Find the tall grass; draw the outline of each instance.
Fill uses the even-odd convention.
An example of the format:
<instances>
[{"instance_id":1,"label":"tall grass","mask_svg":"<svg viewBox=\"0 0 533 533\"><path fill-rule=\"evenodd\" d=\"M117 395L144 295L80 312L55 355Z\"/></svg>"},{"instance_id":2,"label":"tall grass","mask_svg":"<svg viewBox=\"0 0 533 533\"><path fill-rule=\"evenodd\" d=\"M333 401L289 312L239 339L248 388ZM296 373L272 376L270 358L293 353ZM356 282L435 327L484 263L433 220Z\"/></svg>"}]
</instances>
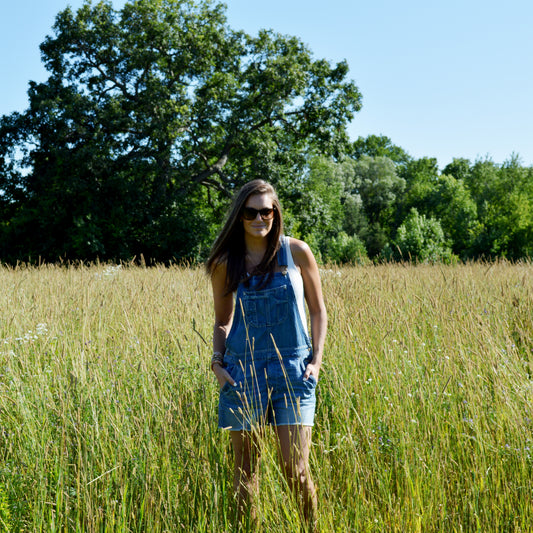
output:
<instances>
[{"instance_id":1,"label":"tall grass","mask_svg":"<svg viewBox=\"0 0 533 533\"><path fill-rule=\"evenodd\" d=\"M216 428L217 387L208 367L213 314L209 283L200 269L116 267L102 266L0 269L0 531L139 531L233 531L230 445L228 435ZM323 270L322 276L330 323L325 362L321 376L311 461L319 491L320 527L322 531L515 531L530 531L533 523L532 379L533 339L533 265L501 263L452 266L380 266ZM287 494L277 461L272 435L266 433L261 465L257 531L301 531L297 506Z\"/></svg>"}]
</instances>

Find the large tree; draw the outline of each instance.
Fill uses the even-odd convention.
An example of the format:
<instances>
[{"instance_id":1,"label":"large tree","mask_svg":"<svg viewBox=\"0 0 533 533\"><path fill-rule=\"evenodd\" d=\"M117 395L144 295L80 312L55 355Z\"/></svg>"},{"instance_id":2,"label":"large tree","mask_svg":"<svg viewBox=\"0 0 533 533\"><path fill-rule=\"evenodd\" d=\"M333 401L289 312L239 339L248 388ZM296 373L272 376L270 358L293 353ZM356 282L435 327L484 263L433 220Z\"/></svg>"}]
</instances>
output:
<instances>
[{"instance_id":1,"label":"large tree","mask_svg":"<svg viewBox=\"0 0 533 533\"><path fill-rule=\"evenodd\" d=\"M286 183L303 168L306 154L312 149L335 155L347 142L345 126L361 106L358 88L347 79L348 67L344 61L335 65L316 59L299 39L262 30L256 37L232 30L226 22L224 5L208 0L131 0L119 12L107 1L86 4L75 13L70 9L59 12L51 35L41 45L42 57L50 76L45 83L30 83L28 111L0 119L0 208L3 258L95 258L124 258L141 253L159 260L175 257L197 257L210 237L227 196L239 185L252 177L265 177L276 183Z\"/></svg>"}]
</instances>

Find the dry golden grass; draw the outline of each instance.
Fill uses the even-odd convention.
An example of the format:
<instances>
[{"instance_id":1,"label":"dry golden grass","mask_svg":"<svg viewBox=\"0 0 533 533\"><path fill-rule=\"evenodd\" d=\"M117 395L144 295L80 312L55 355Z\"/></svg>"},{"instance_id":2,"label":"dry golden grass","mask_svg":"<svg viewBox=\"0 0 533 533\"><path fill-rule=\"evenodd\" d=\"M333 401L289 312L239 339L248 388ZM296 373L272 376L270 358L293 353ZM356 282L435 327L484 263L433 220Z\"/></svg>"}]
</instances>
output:
<instances>
[{"instance_id":1,"label":"dry golden grass","mask_svg":"<svg viewBox=\"0 0 533 533\"><path fill-rule=\"evenodd\" d=\"M227 435L216 428L217 387L208 367L213 312L209 284L201 269L96 266L0 269L0 527L17 531L231 531L231 452ZM448 266L392 265L323 269L322 276L330 323L325 362L321 378L311 463L320 494L320 526L323 531L530 531L533 523L532 449L533 265L501 263ZM261 471L261 495L258 531L300 531L295 503L287 497L277 465L271 435L267 433Z\"/></svg>"}]
</instances>

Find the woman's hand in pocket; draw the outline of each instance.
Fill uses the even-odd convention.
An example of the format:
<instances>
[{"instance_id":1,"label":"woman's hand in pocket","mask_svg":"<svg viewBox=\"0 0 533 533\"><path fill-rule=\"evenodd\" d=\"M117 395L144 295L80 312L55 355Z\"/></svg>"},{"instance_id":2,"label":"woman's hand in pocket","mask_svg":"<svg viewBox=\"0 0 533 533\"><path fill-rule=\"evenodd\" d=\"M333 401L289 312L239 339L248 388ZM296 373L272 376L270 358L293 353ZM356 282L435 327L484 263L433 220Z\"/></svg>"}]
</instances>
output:
<instances>
[{"instance_id":1,"label":"woman's hand in pocket","mask_svg":"<svg viewBox=\"0 0 533 533\"><path fill-rule=\"evenodd\" d=\"M228 381L233 387L236 383L231 376L227 371L227 370L218 364L213 365L213 369L221 390L227 381Z\"/></svg>"},{"instance_id":2,"label":"woman's hand in pocket","mask_svg":"<svg viewBox=\"0 0 533 533\"><path fill-rule=\"evenodd\" d=\"M320 365L309 363L306 367L303 377L304 381L308 379L312 375L317 383L320 370Z\"/></svg>"}]
</instances>

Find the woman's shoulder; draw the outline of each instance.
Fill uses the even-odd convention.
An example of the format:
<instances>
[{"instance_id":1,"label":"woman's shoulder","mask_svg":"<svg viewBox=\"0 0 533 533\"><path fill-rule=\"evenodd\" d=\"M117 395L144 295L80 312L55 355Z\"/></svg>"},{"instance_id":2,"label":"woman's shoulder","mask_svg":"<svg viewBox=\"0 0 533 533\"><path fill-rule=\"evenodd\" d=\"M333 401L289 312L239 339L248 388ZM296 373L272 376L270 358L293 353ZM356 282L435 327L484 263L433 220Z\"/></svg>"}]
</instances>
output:
<instances>
[{"instance_id":1,"label":"woman's shoulder","mask_svg":"<svg viewBox=\"0 0 533 533\"><path fill-rule=\"evenodd\" d=\"M309 246L303 241L295 238L286 236L285 238L286 238L288 242L291 249L291 252L301 252L306 250L310 250Z\"/></svg>"},{"instance_id":2,"label":"woman's shoulder","mask_svg":"<svg viewBox=\"0 0 533 533\"><path fill-rule=\"evenodd\" d=\"M299 266L306 265L313 258L313 254L308 244L301 240L291 237L287 237L290 248L295 264Z\"/></svg>"},{"instance_id":3,"label":"woman's shoulder","mask_svg":"<svg viewBox=\"0 0 533 533\"><path fill-rule=\"evenodd\" d=\"M212 277L216 276L225 278L227 270L227 258L224 254L224 256L218 258L212 263L210 273Z\"/></svg>"}]
</instances>

